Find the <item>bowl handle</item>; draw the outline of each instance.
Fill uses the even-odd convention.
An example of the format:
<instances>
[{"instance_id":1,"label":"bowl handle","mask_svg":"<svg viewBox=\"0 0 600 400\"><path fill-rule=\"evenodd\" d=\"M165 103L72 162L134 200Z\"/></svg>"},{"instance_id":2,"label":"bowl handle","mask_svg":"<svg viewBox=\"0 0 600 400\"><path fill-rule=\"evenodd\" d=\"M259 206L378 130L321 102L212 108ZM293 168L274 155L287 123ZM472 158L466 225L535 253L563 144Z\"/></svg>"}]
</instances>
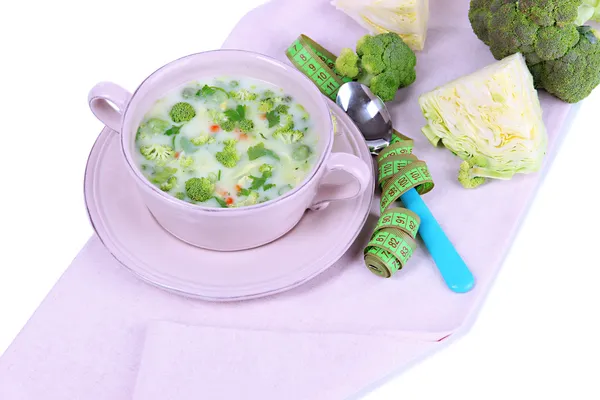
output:
<instances>
[{"instance_id":1,"label":"bowl handle","mask_svg":"<svg viewBox=\"0 0 600 400\"><path fill-rule=\"evenodd\" d=\"M107 126L116 132L120 132L121 128L122 117L126 107L131 98L131 94L126 90L120 86L110 82L101 82L94 86L90 91L88 95L88 102L91 110L96 117Z\"/></svg>"},{"instance_id":2,"label":"bowl handle","mask_svg":"<svg viewBox=\"0 0 600 400\"><path fill-rule=\"evenodd\" d=\"M326 163L326 169L324 178L333 171L343 171L349 174L354 178L353 181L343 185L323 184L320 186L313 202L309 209L315 211L324 209L330 202L355 198L363 194L368 187L373 178L370 170L365 161L353 155L346 153L332 153L329 159Z\"/></svg>"}]
</instances>

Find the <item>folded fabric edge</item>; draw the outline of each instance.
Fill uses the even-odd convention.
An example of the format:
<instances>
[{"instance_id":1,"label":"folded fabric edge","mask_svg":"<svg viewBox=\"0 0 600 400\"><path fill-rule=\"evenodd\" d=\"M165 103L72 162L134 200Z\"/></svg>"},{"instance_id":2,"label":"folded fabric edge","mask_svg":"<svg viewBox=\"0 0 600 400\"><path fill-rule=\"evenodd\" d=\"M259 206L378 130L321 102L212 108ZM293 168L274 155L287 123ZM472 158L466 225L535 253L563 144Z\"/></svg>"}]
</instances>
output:
<instances>
[{"instance_id":1,"label":"folded fabric edge","mask_svg":"<svg viewBox=\"0 0 600 400\"><path fill-rule=\"evenodd\" d=\"M347 398L358 393L364 394L396 376L434 352L444 344L412 338L401 338L385 335L339 332L309 332L235 328L194 325L162 320L155 320L148 324L134 389L134 400L156 398L186 400L194 394L211 393L221 390L230 391L225 382L225 377L230 380L231 373L237 373L241 380L235 383L255 393L266 391L265 386L276 385L275 392L288 390L300 393L297 398ZM336 371L325 381L315 377L323 375L316 371ZM274 374L273 380L282 379L272 384L270 376Z\"/></svg>"}]
</instances>

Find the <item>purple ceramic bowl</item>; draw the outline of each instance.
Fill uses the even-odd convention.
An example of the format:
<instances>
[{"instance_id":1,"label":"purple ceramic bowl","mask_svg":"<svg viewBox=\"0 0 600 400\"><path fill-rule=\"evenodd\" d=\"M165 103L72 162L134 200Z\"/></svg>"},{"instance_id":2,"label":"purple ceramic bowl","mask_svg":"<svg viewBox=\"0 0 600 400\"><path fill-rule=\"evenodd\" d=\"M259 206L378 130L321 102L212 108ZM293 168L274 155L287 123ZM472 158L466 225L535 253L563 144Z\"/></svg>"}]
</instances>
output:
<instances>
[{"instance_id":1,"label":"purple ceramic bowl","mask_svg":"<svg viewBox=\"0 0 600 400\"><path fill-rule=\"evenodd\" d=\"M99 83L90 91L88 99L91 110L100 121L121 135L121 146L126 161L125 165L132 176L144 203L160 225L174 236L190 244L207 249L222 251L242 250L260 246L275 240L291 230L300 220L307 209L318 211L332 201L350 199L361 195L369 185L372 178L369 168L363 160L347 153L332 153L334 135L332 121L326 100L315 85L305 76L294 68L269 57L256 53L238 50L219 50L190 55L174 61L164 66L145 79L132 95L118 85L108 82ZM319 137L318 151L320 155L312 170L301 184L283 195L267 202L243 208L209 208L179 200L156 187L143 175L134 161L135 133L145 114L155 102L173 88L190 81L224 75L247 77L266 81L282 88L302 104L310 114ZM327 175L336 170L344 171L353 178L342 185L327 185L321 183Z\"/></svg>"}]
</instances>

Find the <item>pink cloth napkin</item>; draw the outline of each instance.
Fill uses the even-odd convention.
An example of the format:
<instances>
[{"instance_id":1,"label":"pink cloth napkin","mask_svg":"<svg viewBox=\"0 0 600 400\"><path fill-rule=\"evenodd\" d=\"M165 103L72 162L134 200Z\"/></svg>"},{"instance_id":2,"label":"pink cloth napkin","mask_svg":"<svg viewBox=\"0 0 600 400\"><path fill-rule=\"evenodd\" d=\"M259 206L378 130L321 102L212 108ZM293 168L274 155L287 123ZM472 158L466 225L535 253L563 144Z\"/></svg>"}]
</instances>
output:
<instances>
[{"instance_id":1,"label":"pink cloth napkin","mask_svg":"<svg viewBox=\"0 0 600 400\"><path fill-rule=\"evenodd\" d=\"M144 284L116 262L95 236L89 241L0 361L0 399L35 399L137 400L205 398L214 399L344 399L436 350L472 322L487 293L544 173L520 176L508 182L496 182L468 192L455 183L459 160L446 150L433 148L418 131L424 123L416 99L420 93L494 61L488 49L474 37L467 20L468 0L431 0L432 15L426 51L418 54L418 83L400 92L402 99L391 107L396 129L415 138L415 152L428 162L437 188L424 198L476 276L478 286L468 294L458 296L445 288L427 253L420 247L404 271L388 280L377 278L365 269L361 254L378 216L374 211L358 240L336 265L305 285L280 295L246 302L215 304L183 298ZM258 51L286 61L284 50L303 32L334 52L353 45L365 32L355 22L330 6L328 0L275 0L245 16L223 46ZM567 132L570 106L542 93L541 98L550 139L545 171L556 153L562 136ZM117 146L110 163L122 162ZM470 57L457 57L457 48Z\"/></svg>"},{"instance_id":2,"label":"pink cloth napkin","mask_svg":"<svg viewBox=\"0 0 600 400\"><path fill-rule=\"evenodd\" d=\"M345 398L363 389L368 385L405 366L427 351L431 351L441 344L408 339L400 341L385 337L340 333L304 333L227 329L189 326L164 322L159 322L152 325L147 332L143 356L134 395L134 400L196 400L201 393L205 398L218 399L258 398L327 400Z\"/></svg>"}]
</instances>

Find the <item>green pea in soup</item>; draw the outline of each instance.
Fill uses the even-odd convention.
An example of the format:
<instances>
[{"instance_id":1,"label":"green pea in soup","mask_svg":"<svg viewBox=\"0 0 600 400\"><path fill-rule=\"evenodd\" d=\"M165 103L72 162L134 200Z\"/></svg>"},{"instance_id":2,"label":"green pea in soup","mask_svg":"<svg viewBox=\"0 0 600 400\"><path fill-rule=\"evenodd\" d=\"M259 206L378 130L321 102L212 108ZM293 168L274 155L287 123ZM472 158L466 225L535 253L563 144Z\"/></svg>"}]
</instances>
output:
<instances>
[{"instance_id":1,"label":"green pea in soup","mask_svg":"<svg viewBox=\"0 0 600 400\"><path fill-rule=\"evenodd\" d=\"M244 207L271 200L294 188L306 178L317 158L317 136L312 128L310 116L301 105L281 89L258 80L244 78L239 80L219 79L208 81L196 81L174 89L158 100L144 118L138 129L135 142L137 163L144 175L155 185L178 199L208 207Z\"/></svg>"}]
</instances>

